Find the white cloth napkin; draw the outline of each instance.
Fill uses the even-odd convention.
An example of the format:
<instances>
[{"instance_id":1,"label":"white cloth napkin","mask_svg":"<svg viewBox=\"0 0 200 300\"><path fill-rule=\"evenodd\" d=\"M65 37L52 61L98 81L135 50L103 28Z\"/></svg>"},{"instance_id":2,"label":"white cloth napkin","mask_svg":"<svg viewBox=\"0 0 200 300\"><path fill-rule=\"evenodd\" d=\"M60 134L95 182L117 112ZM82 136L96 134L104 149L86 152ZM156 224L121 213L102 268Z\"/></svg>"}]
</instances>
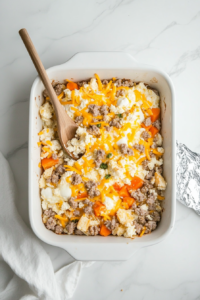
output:
<instances>
[{"instance_id":1,"label":"white cloth napkin","mask_svg":"<svg viewBox=\"0 0 200 300\"><path fill-rule=\"evenodd\" d=\"M5 262L7 263L15 274L11 281L5 284L3 276L0 276L0 300L8 300L19 299L17 296L17 289L19 289L19 283L21 279L25 280L29 286L30 293L22 297L21 300L34 300L38 299L59 300L63 300L71 298L75 291L82 268L90 266L93 262L84 262L76 261L64 267L55 273L50 258L40 243L40 241L24 223L18 213L14 204L16 192L13 176L8 163L0 152L0 254Z\"/></svg>"}]
</instances>

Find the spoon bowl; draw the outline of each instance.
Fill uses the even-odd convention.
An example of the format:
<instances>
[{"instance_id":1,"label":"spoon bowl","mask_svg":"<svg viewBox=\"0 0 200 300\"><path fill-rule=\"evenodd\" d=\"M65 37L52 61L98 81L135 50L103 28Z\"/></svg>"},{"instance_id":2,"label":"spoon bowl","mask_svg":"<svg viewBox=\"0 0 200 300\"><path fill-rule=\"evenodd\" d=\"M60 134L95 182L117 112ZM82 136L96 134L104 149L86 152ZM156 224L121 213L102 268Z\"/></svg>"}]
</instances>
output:
<instances>
[{"instance_id":1,"label":"spoon bowl","mask_svg":"<svg viewBox=\"0 0 200 300\"><path fill-rule=\"evenodd\" d=\"M46 72L44 67L36 50L26 29L22 28L19 32L20 35L28 52L43 83L47 91L50 98L52 104L54 108L57 120L58 128L58 135L62 146L69 156L75 160L79 159L77 158L71 153L67 150L67 142L73 138L75 137L76 131L78 127L76 123L69 117L64 108L59 101Z\"/></svg>"}]
</instances>

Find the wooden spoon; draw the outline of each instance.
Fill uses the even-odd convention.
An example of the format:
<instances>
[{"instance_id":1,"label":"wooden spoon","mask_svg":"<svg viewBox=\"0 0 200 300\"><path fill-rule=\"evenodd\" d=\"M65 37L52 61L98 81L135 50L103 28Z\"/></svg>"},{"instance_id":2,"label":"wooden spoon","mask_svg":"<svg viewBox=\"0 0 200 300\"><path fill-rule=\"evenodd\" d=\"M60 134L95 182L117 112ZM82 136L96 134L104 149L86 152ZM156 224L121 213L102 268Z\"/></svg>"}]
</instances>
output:
<instances>
[{"instance_id":1,"label":"wooden spoon","mask_svg":"<svg viewBox=\"0 0 200 300\"><path fill-rule=\"evenodd\" d=\"M79 158L75 158L74 155L67 150L67 142L73 138L74 138L76 131L78 127L75 123L68 115L59 101L55 92L48 77L44 67L34 46L28 33L26 29L20 29L19 33L33 62L38 73L47 91L54 108L57 120L58 128L58 133L61 145L68 155L74 159L76 160Z\"/></svg>"}]
</instances>

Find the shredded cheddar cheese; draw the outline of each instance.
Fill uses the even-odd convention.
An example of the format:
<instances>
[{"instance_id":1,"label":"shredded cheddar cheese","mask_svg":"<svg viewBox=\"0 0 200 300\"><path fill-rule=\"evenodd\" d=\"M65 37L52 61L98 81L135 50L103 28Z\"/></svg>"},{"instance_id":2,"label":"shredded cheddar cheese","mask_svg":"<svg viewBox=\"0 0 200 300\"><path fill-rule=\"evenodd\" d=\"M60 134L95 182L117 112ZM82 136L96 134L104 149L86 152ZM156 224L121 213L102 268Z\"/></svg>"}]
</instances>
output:
<instances>
[{"instance_id":1,"label":"shredded cheddar cheese","mask_svg":"<svg viewBox=\"0 0 200 300\"><path fill-rule=\"evenodd\" d=\"M159 196L159 188L157 183L159 175L154 177L159 166L163 163L162 157L164 152L160 142L156 146L156 140L152 130L153 122L160 116L159 96L142 83L129 83L128 79L118 79L114 77L109 80L102 81L97 73L87 84L73 82L67 79L66 89L58 96L59 101L71 118L77 123L78 127L75 137L68 141L66 147L78 160L73 160L67 156L58 142L57 124L55 114L47 96L45 103L39 110L45 127L38 133L39 137L38 146L42 146L41 151L42 165L44 172L40 181L43 210L51 208L56 213L54 217L63 228L63 232L68 234L71 229L75 228L72 234L76 234L77 229L87 235L99 234L106 236L110 234L133 238L134 234L143 237L147 228L151 228L150 220L154 219L154 209L149 211L148 197L151 193L157 195L155 202L158 208L165 196ZM135 207L143 209L142 205L150 215L139 235L135 227L139 221ZM115 218L119 223L117 227L111 230L111 222ZM147 183L151 179L150 184L152 188L150 190ZM58 235L62 228L57 228ZM141 193L145 193L145 197L141 197Z\"/></svg>"}]
</instances>

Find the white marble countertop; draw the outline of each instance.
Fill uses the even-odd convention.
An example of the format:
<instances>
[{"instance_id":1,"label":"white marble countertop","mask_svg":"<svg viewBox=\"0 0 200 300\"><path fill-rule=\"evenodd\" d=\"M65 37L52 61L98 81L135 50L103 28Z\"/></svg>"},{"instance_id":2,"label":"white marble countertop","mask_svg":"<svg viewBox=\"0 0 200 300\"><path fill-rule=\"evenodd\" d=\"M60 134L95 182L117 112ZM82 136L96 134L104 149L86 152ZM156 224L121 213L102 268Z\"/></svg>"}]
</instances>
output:
<instances>
[{"instance_id":1,"label":"white marble countertop","mask_svg":"<svg viewBox=\"0 0 200 300\"><path fill-rule=\"evenodd\" d=\"M28 122L29 92L36 73L31 61L18 35L18 30L23 27L27 28L33 40L46 68L65 62L74 54L81 51L122 51L129 52L139 61L163 68L171 77L174 83L177 97L176 134L179 141L184 143L193 151L200 152L200 97L198 93L200 62L200 1L176 0L142 0L96 0L52 1L46 0L24 1L26 0L11 1L1 0L1 23L2 29L0 33L1 47L0 66L1 70L0 131L0 149L10 163L18 188L19 195L17 205L20 214L25 222L29 225L28 212L28 185L27 181L28 167ZM176 223L173 233L162 243L140 250L127 262L97 262L92 267L84 269L76 292L73 299L107 299L111 300L122 299L175 300L200 299L200 266L199 253L200 247L199 232L200 218L192 211L177 203ZM54 247L43 244L50 255L56 270L73 259L64 251Z\"/></svg>"}]
</instances>

